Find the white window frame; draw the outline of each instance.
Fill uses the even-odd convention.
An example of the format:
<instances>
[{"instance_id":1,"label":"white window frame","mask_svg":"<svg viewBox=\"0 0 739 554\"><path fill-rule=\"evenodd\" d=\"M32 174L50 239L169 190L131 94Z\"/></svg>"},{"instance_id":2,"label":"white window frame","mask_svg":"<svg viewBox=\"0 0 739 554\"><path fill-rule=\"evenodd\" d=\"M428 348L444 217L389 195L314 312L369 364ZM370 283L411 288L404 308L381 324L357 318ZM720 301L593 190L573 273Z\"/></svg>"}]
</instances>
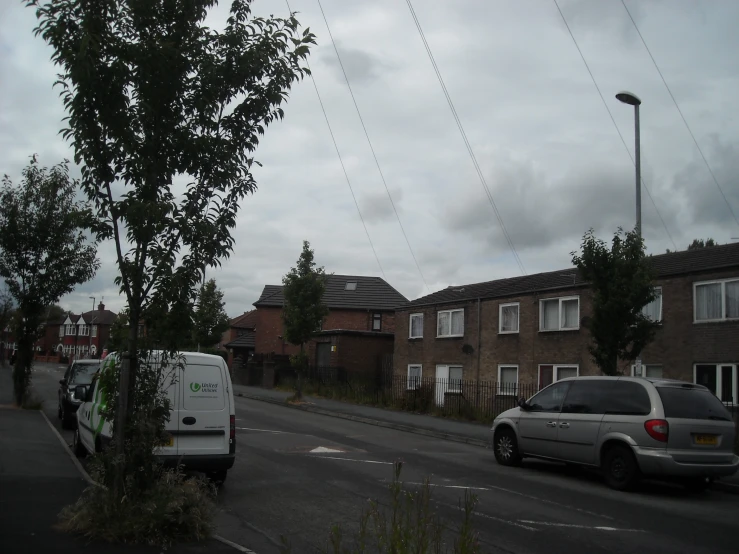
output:
<instances>
[{"instance_id":1,"label":"white window frame","mask_svg":"<svg viewBox=\"0 0 739 554\"><path fill-rule=\"evenodd\" d=\"M655 322L661 322L663 317L663 295L661 286L655 286L654 288L657 296L653 302L658 298L660 303L659 306L659 313L658 318ZM643 312L649 304L646 304L642 309L642 314L647 315Z\"/></svg>"},{"instance_id":2,"label":"white window frame","mask_svg":"<svg viewBox=\"0 0 739 554\"><path fill-rule=\"evenodd\" d=\"M60 337L64 337L65 335L65 325L61 324L63 325L60 325L59 334Z\"/></svg>"},{"instance_id":3,"label":"white window frame","mask_svg":"<svg viewBox=\"0 0 739 554\"><path fill-rule=\"evenodd\" d=\"M725 363L707 362L701 363L693 363L693 383L697 383L697 365L715 365L716 369L716 395L720 400L723 396L723 389L721 375L721 368L724 367L729 366L733 368L733 386L732 397L735 401L734 406L739 398L739 363L733 363L729 362ZM724 402L726 404L730 403Z\"/></svg>"},{"instance_id":4,"label":"white window frame","mask_svg":"<svg viewBox=\"0 0 739 554\"><path fill-rule=\"evenodd\" d=\"M730 282L739 281L739 278L729 278L717 280L703 281L693 283L693 308L694 322L695 324L715 322L726 321L735 321L739 318L726 318L726 283ZM721 317L712 319L697 319L697 286L710 285L713 284L721 284Z\"/></svg>"},{"instance_id":5,"label":"white window frame","mask_svg":"<svg viewBox=\"0 0 739 554\"><path fill-rule=\"evenodd\" d=\"M464 308L457 308L459 309L441 310L437 312L436 325L436 334L437 338L443 338L464 337ZM452 314L456 312L462 312L462 334L451 334L452 326ZM450 334L446 335L439 335L439 316L444 313L449 314L449 326Z\"/></svg>"},{"instance_id":6,"label":"white window frame","mask_svg":"<svg viewBox=\"0 0 739 554\"><path fill-rule=\"evenodd\" d=\"M371 330L374 331L380 332L382 329L382 313L380 312L373 312L372 315ZM378 322L379 320L379 326L376 330L375 326L375 323ZM375 317L379 315L379 318Z\"/></svg>"},{"instance_id":7,"label":"white window frame","mask_svg":"<svg viewBox=\"0 0 739 554\"><path fill-rule=\"evenodd\" d=\"M520 330L520 302L512 302L510 303L501 303L499 306L499 334L518 334ZM503 308L515 306L517 308L516 315L516 330L503 330L502 326L503 320Z\"/></svg>"},{"instance_id":8,"label":"white window frame","mask_svg":"<svg viewBox=\"0 0 739 554\"><path fill-rule=\"evenodd\" d=\"M86 324L80 324L79 327L78 336L89 336L89 334L90 330L88 325Z\"/></svg>"},{"instance_id":9,"label":"white window frame","mask_svg":"<svg viewBox=\"0 0 739 554\"><path fill-rule=\"evenodd\" d=\"M579 364L568 364L564 363L560 364L543 363L538 365L537 384L541 382L540 375L542 366L552 366L553 370L553 378L552 385L560 380L558 374L559 368L576 368L576 377L579 377Z\"/></svg>"},{"instance_id":10,"label":"white window frame","mask_svg":"<svg viewBox=\"0 0 739 554\"><path fill-rule=\"evenodd\" d=\"M539 300L540 321L539 332L547 332L572 331L579 330L580 326L580 298L578 294L573 296L545 298ZM558 299L558 327L555 329L544 329L543 327L544 317L543 308L544 302L553 301ZM562 327L562 305L564 301L577 300L577 327ZM546 366L550 364L542 364Z\"/></svg>"},{"instance_id":11,"label":"white window frame","mask_svg":"<svg viewBox=\"0 0 739 554\"><path fill-rule=\"evenodd\" d=\"M409 316L409 339L423 338L424 314L422 313L411 313ZM413 326L412 324L414 317L419 318L420 316L421 322L421 335L413 335L412 332ZM438 327L438 320L437 325Z\"/></svg>"},{"instance_id":12,"label":"white window frame","mask_svg":"<svg viewBox=\"0 0 739 554\"><path fill-rule=\"evenodd\" d=\"M407 369L407 390L419 390L423 376L423 368L422 364L408 364ZM419 368L419 373L418 382L416 386L411 386L411 376L410 374L411 368Z\"/></svg>"},{"instance_id":13,"label":"white window frame","mask_svg":"<svg viewBox=\"0 0 739 554\"><path fill-rule=\"evenodd\" d=\"M65 335L68 336L75 336L76 334L76 325L74 324L68 324L67 326L66 324Z\"/></svg>"},{"instance_id":14,"label":"white window frame","mask_svg":"<svg viewBox=\"0 0 739 554\"><path fill-rule=\"evenodd\" d=\"M464 366L461 364L444 364L447 368L447 385L446 392L453 393L462 393L462 383L464 380ZM462 377L459 381L459 387L457 388L452 386L451 371L452 368L458 368L462 370Z\"/></svg>"},{"instance_id":15,"label":"white window frame","mask_svg":"<svg viewBox=\"0 0 739 554\"><path fill-rule=\"evenodd\" d=\"M664 369L664 365L656 363L646 363L642 362L642 371L643 375L639 376L635 375L636 364L631 364L631 377L637 377L650 378L646 374L646 367L659 367ZM664 379L664 373L662 377Z\"/></svg>"},{"instance_id":16,"label":"white window frame","mask_svg":"<svg viewBox=\"0 0 739 554\"><path fill-rule=\"evenodd\" d=\"M504 396L516 396L518 391L519 383L519 364L499 364L498 366L497 385L498 383L497 389L498 387L497 395ZM503 389L501 386L502 384L501 377L502 369L504 368L508 369L510 368L516 370L516 385L514 390L512 391L507 388Z\"/></svg>"},{"instance_id":17,"label":"white window frame","mask_svg":"<svg viewBox=\"0 0 739 554\"><path fill-rule=\"evenodd\" d=\"M91 334L92 337L95 338L97 337L98 326L96 325L92 325Z\"/></svg>"}]
</instances>

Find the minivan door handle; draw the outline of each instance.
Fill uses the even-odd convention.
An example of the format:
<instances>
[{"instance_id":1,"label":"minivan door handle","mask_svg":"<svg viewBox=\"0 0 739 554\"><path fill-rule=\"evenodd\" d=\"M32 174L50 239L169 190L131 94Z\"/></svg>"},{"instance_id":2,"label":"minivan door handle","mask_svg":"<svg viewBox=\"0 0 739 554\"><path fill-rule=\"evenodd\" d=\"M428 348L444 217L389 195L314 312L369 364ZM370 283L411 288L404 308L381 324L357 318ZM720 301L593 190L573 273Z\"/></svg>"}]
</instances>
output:
<instances>
[{"instance_id":1,"label":"minivan door handle","mask_svg":"<svg viewBox=\"0 0 739 554\"><path fill-rule=\"evenodd\" d=\"M570 424L566 422L560 424L560 428L569 428L570 426Z\"/></svg>"},{"instance_id":2,"label":"minivan door handle","mask_svg":"<svg viewBox=\"0 0 739 554\"><path fill-rule=\"evenodd\" d=\"M183 418L182 422L186 425L192 425L196 423L196 418L187 416L189 417L187 417Z\"/></svg>"},{"instance_id":3,"label":"minivan door handle","mask_svg":"<svg viewBox=\"0 0 739 554\"><path fill-rule=\"evenodd\" d=\"M556 422L551 421L546 424L548 428L549 427L556 427Z\"/></svg>"}]
</instances>

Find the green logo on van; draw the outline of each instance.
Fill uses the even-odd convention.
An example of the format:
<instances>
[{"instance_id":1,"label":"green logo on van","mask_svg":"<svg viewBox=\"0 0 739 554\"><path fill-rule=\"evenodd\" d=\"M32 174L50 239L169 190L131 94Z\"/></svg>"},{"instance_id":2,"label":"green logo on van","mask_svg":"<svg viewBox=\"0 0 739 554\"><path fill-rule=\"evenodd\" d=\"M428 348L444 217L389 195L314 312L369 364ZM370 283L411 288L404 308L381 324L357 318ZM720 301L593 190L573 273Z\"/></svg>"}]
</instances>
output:
<instances>
[{"instance_id":1,"label":"green logo on van","mask_svg":"<svg viewBox=\"0 0 739 554\"><path fill-rule=\"evenodd\" d=\"M201 389L201 385L198 383L194 382L190 384L190 388L192 392L196 393Z\"/></svg>"}]
</instances>

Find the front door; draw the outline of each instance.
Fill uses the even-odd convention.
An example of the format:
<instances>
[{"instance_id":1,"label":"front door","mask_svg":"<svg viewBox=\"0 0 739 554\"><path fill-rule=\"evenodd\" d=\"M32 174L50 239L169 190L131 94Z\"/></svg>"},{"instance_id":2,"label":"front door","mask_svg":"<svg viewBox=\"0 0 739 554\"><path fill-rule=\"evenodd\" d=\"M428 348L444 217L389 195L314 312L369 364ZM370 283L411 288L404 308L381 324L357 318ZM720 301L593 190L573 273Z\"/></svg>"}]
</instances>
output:
<instances>
[{"instance_id":1,"label":"front door","mask_svg":"<svg viewBox=\"0 0 739 554\"><path fill-rule=\"evenodd\" d=\"M535 456L558 458L557 438L558 432L558 422L563 401L570 386L570 381L553 384L540 392L529 400L529 409L521 411L519 422L520 450L524 453Z\"/></svg>"},{"instance_id":2,"label":"front door","mask_svg":"<svg viewBox=\"0 0 739 554\"><path fill-rule=\"evenodd\" d=\"M331 367L331 343L316 343L316 366L321 367Z\"/></svg>"}]
</instances>

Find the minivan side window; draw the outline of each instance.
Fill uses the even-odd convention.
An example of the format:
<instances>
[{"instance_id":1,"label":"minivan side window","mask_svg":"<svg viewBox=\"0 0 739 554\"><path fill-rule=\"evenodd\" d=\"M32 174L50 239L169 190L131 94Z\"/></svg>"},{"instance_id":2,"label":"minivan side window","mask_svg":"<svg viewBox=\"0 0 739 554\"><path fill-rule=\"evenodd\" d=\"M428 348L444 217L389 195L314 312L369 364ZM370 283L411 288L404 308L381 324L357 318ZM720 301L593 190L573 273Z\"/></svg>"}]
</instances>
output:
<instances>
[{"instance_id":1,"label":"minivan side window","mask_svg":"<svg viewBox=\"0 0 739 554\"><path fill-rule=\"evenodd\" d=\"M608 380L582 380L573 382L568 392L562 408L562 413L601 414L605 413L605 409L608 396L611 391L612 387L618 381Z\"/></svg>"},{"instance_id":2,"label":"minivan side window","mask_svg":"<svg viewBox=\"0 0 739 554\"><path fill-rule=\"evenodd\" d=\"M571 383L572 382L566 381L553 384L537 394L529 401L530 411L535 412L559 412Z\"/></svg>"},{"instance_id":3,"label":"minivan side window","mask_svg":"<svg viewBox=\"0 0 739 554\"><path fill-rule=\"evenodd\" d=\"M636 382L620 380L612 383L613 385L605 400L605 414L628 415L648 415L651 411L651 402L647 391L644 386Z\"/></svg>"}]
</instances>

